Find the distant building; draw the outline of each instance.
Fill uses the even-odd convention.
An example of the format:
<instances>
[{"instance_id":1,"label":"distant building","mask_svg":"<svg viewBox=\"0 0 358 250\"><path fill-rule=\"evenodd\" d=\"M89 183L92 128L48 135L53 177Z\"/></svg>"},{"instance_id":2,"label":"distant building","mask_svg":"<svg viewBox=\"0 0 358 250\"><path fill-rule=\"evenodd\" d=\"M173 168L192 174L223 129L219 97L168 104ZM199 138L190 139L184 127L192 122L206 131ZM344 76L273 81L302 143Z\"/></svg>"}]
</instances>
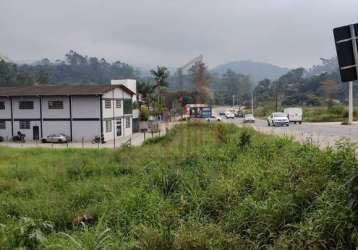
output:
<instances>
[{"instance_id":1,"label":"distant building","mask_svg":"<svg viewBox=\"0 0 358 250\"><path fill-rule=\"evenodd\" d=\"M48 135L62 133L70 136L73 141L91 140L96 136L104 136L105 140L111 140L123 136L127 136L132 134L132 97L136 93L120 83L119 85L95 85L73 86L32 86L0 87L0 136L6 138L10 138L15 135L19 131L26 135L26 140L37 140Z\"/></svg>"}]
</instances>

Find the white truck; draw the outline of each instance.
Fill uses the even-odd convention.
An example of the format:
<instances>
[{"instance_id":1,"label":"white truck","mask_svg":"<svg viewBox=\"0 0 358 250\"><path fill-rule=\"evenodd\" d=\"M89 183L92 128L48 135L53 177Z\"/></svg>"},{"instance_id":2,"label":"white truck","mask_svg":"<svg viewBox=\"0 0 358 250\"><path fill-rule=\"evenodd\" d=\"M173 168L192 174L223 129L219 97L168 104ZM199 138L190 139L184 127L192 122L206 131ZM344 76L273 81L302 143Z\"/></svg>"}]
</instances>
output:
<instances>
[{"instance_id":1,"label":"white truck","mask_svg":"<svg viewBox=\"0 0 358 250\"><path fill-rule=\"evenodd\" d=\"M298 107L294 107L290 108L285 108L284 111L288 116L289 121L295 123L295 124L297 123L301 124L303 120L303 109Z\"/></svg>"}]
</instances>

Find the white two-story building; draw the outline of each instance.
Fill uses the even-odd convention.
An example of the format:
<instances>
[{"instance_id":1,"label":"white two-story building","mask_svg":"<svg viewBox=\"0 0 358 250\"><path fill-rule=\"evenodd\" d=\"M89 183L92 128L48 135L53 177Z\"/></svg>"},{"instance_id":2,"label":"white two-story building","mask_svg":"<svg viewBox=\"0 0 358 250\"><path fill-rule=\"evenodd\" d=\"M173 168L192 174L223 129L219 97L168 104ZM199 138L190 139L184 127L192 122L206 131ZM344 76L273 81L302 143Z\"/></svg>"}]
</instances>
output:
<instances>
[{"instance_id":1,"label":"white two-story building","mask_svg":"<svg viewBox=\"0 0 358 250\"><path fill-rule=\"evenodd\" d=\"M26 140L37 140L52 134L66 134L74 141L90 141L96 136L103 136L106 141L115 139L119 137L132 135L132 97L135 93L124 85L99 85L53 86L40 86L30 86L0 87L0 136L10 139L19 131L26 135Z\"/></svg>"}]
</instances>

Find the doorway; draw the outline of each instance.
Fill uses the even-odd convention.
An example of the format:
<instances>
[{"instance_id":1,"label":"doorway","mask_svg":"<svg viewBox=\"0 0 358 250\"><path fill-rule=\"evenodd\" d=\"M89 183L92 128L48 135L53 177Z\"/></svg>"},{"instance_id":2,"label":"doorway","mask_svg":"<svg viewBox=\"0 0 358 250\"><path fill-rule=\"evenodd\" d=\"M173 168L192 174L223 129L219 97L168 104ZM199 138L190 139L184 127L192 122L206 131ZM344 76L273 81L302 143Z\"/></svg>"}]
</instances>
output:
<instances>
[{"instance_id":1,"label":"doorway","mask_svg":"<svg viewBox=\"0 0 358 250\"><path fill-rule=\"evenodd\" d=\"M33 140L39 140L40 139L39 136L39 126L33 126Z\"/></svg>"},{"instance_id":2,"label":"doorway","mask_svg":"<svg viewBox=\"0 0 358 250\"><path fill-rule=\"evenodd\" d=\"M122 119L116 121L116 135L117 137L122 136L122 124L121 120Z\"/></svg>"}]
</instances>

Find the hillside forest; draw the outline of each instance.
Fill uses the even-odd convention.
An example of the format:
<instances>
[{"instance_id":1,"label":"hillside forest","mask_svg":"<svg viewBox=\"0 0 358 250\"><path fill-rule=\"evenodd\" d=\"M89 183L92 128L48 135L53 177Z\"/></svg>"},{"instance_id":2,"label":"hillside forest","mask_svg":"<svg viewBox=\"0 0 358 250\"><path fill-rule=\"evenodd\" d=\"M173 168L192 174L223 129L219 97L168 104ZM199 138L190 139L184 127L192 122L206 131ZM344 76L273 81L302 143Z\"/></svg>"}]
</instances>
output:
<instances>
[{"instance_id":1,"label":"hillside forest","mask_svg":"<svg viewBox=\"0 0 358 250\"><path fill-rule=\"evenodd\" d=\"M308 106L328 106L347 102L348 90L347 85L340 82L336 58L322 60L322 64L314 66L309 69L300 68L278 72L288 72L275 79L271 77L273 73L267 73L267 78L261 79L264 75L252 75L255 63L250 62L250 71L245 74L237 68L241 63L232 70L229 63L227 67L221 65L220 70L216 69L210 70L204 62L199 62L193 65L183 76L183 85L179 86L177 72L170 72L165 86L165 92L172 96L177 92L181 92L189 96L188 102L207 102L212 104L229 105L233 103L243 105L250 105L252 95L254 95L255 105L278 103L279 106L293 106L297 105ZM106 59L83 55L72 50L65 54L64 59L52 61L46 58L31 64L17 64L0 59L0 86L32 85L37 84L109 84L111 79L120 79L131 78L137 80L142 95L149 95L145 91L151 89L146 87L155 85L155 79L141 70L119 60L112 62L107 61ZM263 67L259 62L257 71ZM192 98L192 96L199 96L199 98Z\"/></svg>"}]
</instances>

